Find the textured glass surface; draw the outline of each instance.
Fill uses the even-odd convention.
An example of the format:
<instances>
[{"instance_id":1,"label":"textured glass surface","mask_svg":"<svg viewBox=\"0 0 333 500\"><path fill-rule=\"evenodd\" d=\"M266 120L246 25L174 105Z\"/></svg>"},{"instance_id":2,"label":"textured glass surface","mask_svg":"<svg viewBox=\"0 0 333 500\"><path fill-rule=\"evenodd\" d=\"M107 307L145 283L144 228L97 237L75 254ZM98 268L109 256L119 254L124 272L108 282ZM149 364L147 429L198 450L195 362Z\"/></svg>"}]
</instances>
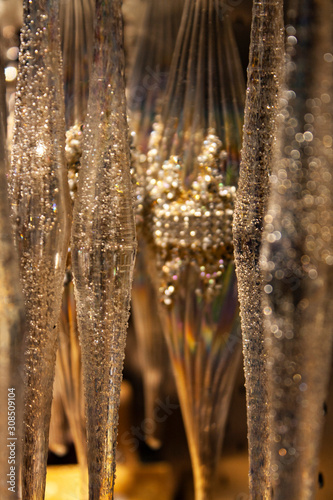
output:
<instances>
[{"instance_id":1,"label":"textured glass surface","mask_svg":"<svg viewBox=\"0 0 333 500\"><path fill-rule=\"evenodd\" d=\"M7 167L6 142L6 118L5 85L3 68L0 61L0 409L0 441L2 452L0 456L0 496L3 500L19 498L20 488L21 430L23 417L22 412L23 408L22 401L24 322L24 307L23 296L19 276L19 266L17 254L13 249L14 240L10 220L10 209L8 197L6 171ZM11 477L6 475L12 473Z\"/></svg>"},{"instance_id":2,"label":"textured glass surface","mask_svg":"<svg viewBox=\"0 0 333 500\"><path fill-rule=\"evenodd\" d=\"M129 147L126 114L124 78L124 58L122 44L121 0L97 0L95 6L95 27L93 61L86 123L84 134L84 149L82 157L78 191L74 208L72 243L72 252L79 328L81 339L87 422L89 486L90 498L113 498L115 474L115 455L120 392L135 250L135 233L131 186Z\"/></svg>"},{"instance_id":3,"label":"textured glass surface","mask_svg":"<svg viewBox=\"0 0 333 500\"><path fill-rule=\"evenodd\" d=\"M250 497L254 499L271 499L269 447L268 395L266 365L267 359L265 348L262 307L263 291L263 279L259 264L259 256L262 239L262 232L269 191L268 185L269 174L273 169L276 132L276 120L278 112L278 93L281 86L282 69L284 52L283 37L283 4L282 0L268 1L254 1L248 74L248 85L245 109L242 158L233 227L236 265L240 305L247 400L247 418L248 426Z\"/></svg>"},{"instance_id":4,"label":"textured glass surface","mask_svg":"<svg viewBox=\"0 0 333 500\"><path fill-rule=\"evenodd\" d=\"M332 197L333 155L332 145L333 127L332 117L333 87L332 2L294 2L290 23L286 28L287 42L286 89L283 96L281 117L280 153L271 177L271 195L267 215L263 264L266 274L264 314L270 367L270 395L272 407L271 433L272 475L274 500L309 500L315 498L318 475L318 452L323 422L325 400L331 360L332 341L333 227Z\"/></svg>"},{"instance_id":5,"label":"textured glass surface","mask_svg":"<svg viewBox=\"0 0 333 500\"><path fill-rule=\"evenodd\" d=\"M56 0L41 0L37 2L24 1L24 24L21 35L21 48L16 98L15 121L10 178L12 216L19 255L28 326L28 335L25 356L25 399L23 440L23 498L42 498L44 494L50 413L57 341L57 326L69 236L69 200L65 160L65 129L62 72L58 16L60 6Z\"/></svg>"},{"instance_id":6,"label":"textured glass surface","mask_svg":"<svg viewBox=\"0 0 333 500\"><path fill-rule=\"evenodd\" d=\"M146 155L148 146L149 135L152 129L152 125L157 113L161 112L163 100L167 83L173 53L184 5L184 0L170 0L166 2L162 0L149 0L143 26L138 43L137 52L128 85L128 106L130 113L130 122L131 132L135 134L134 144L140 154Z\"/></svg>"},{"instance_id":7,"label":"textured glass surface","mask_svg":"<svg viewBox=\"0 0 333 500\"><path fill-rule=\"evenodd\" d=\"M187 187L198 172L198 164L196 160L208 131L213 131L222 142L226 152L226 167L225 182L229 184L234 183L238 175L244 97L244 85L238 52L224 4L216 0L185 1L183 15L175 49L170 77L168 82L166 103L163 107L160 130L164 138L159 151L161 163L172 156L181 154L183 162L182 179Z\"/></svg>"},{"instance_id":8,"label":"textured glass surface","mask_svg":"<svg viewBox=\"0 0 333 500\"><path fill-rule=\"evenodd\" d=\"M223 14L223 5L213 0L186 0L168 83L166 100L160 118L156 120L151 136L147 158L148 166L141 194L143 226L154 260L151 269L161 306L162 323L168 344L184 419L193 467L196 500L212 499L214 488L214 474L221 446L234 378L240 356L237 318L238 306L233 260L232 234L231 229L239 162L244 89L236 44L228 19Z\"/></svg>"}]
</instances>

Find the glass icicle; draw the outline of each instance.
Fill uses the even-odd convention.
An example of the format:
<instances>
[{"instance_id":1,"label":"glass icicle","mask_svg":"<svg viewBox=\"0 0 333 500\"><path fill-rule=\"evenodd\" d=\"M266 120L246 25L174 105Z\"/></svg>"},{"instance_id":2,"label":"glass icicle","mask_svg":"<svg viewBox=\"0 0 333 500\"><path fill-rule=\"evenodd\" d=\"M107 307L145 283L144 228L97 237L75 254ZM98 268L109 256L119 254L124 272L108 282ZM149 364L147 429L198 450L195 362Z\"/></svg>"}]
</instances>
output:
<instances>
[{"instance_id":1,"label":"glass icicle","mask_svg":"<svg viewBox=\"0 0 333 500\"><path fill-rule=\"evenodd\" d=\"M147 157L148 141L156 115L160 112L165 91L173 53L184 4L183 0L171 0L167 3L163 0L149 0L142 32L138 44L138 48L128 87L128 103L131 133L133 140L132 156L133 162L133 179L137 180L144 175L147 168ZM138 217L137 223L139 243L139 249L136 261L132 293L132 304L133 320L138 344L139 356L141 362L144 387L145 409L146 417L155 423L155 429L146 434L146 442L154 448L160 447L163 431L163 423L156 423L156 403L168 389L167 384L171 381L169 359L166 355L166 346L158 313L156 293L149 277L148 267L150 263L146 246L142 232L142 218ZM140 196L138 192L137 205L141 204Z\"/></svg>"},{"instance_id":2,"label":"glass icicle","mask_svg":"<svg viewBox=\"0 0 333 500\"><path fill-rule=\"evenodd\" d=\"M138 47L128 86L128 106L130 113L130 123L132 134L135 134L134 144L140 154L146 155L148 147L149 136L152 130L152 125L156 116L161 110L173 53L185 0L171 0L167 2L163 0L149 0L141 35L139 39Z\"/></svg>"},{"instance_id":3,"label":"glass icicle","mask_svg":"<svg viewBox=\"0 0 333 500\"><path fill-rule=\"evenodd\" d=\"M238 307L231 229L239 161L244 91L237 48L228 19L223 13L224 5L214 0L186 0L168 82L167 95L160 118L155 124L150 139L147 170L142 198L142 212L145 222L144 227L156 267L154 278L161 306L162 324L168 345L187 434L193 468L196 500L207 500L213 498L215 470L221 447L232 388L240 356L237 315Z\"/></svg>"},{"instance_id":4,"label":"glass icicle","mask_svg":"<svg viewBox=\"0 0 333 500\"><path fill-rule=\"evenodd\" d=\"M0 456L0 496L2 500L16 499L20 498L20 470L21 448L21 427L23 419L22 395L24 328L24 307L23 296L19 276L19 266L17 254L13 249L14 242L10 220L10 209L7 190L6 120L5 83L2 62L0 59L0 405L1 409L0 416L0 440L2 452ZM7 438L11 438L15 446L7 447L11 441ZM14 474L8 475L14 470ZM12 485L6 481L12 481Z\"/></svg>"},{"instance_id":5,"label":"glass icicle","mask_svg":"<svg viewBox=\"0 0 333 500\"><path fill-rule=\"evenodd\" d=\"M74 207L72 250L74 279L82 354L86 407L88 450L89 498L94 499L113 498L115 475L115 457L119 401L134 260L136 246L130 172L130 163L124 80L124 58L122 42L121 0L95 0L95 28L92 71L89 91L88 110L84 134L84 151L82 157L78 191Z\"/></svg>"},{"instance_id":6,"label":"glass icicle","mask_svg":"<svg viewBox=\"0 0 333 500\"><path fill-rule=\"evenodd\" d=\"M229 184L235 183L238 174L243 108L244 81L237 48L231 28L230 21L224 10L224 3L217 0L186 0L180 28L176 44L170 76L168 81L166 101L162 110L160 124L157 120L153 134L150 151L159 143L159 160L161 164L173 155L183 154L182 180L187 187L198 172L198 155L208 132L212 131L221 139L226 151L226 164L225 181Z\"/></svg>"},{"instance_id":7,"label":"glass icicle","mask_svg":"<svg viewBox=\"0 0 333 500\"><path fill-rule=\"evenodd\" d=\"M237 275L242 327L245 379L246 383L249 460L250 471L249 475L250 499L271 499L269 448L269 425L268 421L266 355L264 341L264 330L262 312L263 279L259 264L259 255L262 238L262 232L269 191L268 180L273 165L276 130L276 120L278 112L278 95L281 84L284 50L283 31L283 0L268 1L254 1L253 8L250 50L248 72L248 86L245 109L242 157L233 226L236 268Z\"/></svg>"},{"instance_id":8,"label":"glass icicle","mask_svg":"<svg viewBox=\"0 0 333 500\"><path fill-rule=\"evenodd\" d=\"M287 40L286 89L283 95L279 154L271 179L271 193L266 221L262 262L267 282L264 312L270 368L271 432L272 482L275 500L309 500L315 498L318 473L318 451L323 423L324 409L331 360L333 312L332 288L333 284L333 200L333 151L332 147L333 125L333 33L332 29L333 11L331 2L296 1L290 5L291 23L286 27Z\"/></svg>"},{"instance_id":9,"label":"glass icicle","mask_svg":"<svg viewBox=\"0 0 333 500\"><path fill-rule=\"evenodd\" d=\"M23 435L22 498L43 498L45 489L46 465L48 446L48 433L50 417L57 339L56 325L58 320L70 229L69 200L65 160L65 128L59 22L59 4L57 0L43 0L32 2L25 0L24 5L24 24L21 35L21 44L15 113L15 121L10 178L10 191L12 210L12 220L15 230L16 246L19 251L21 274L27 317L27 340L25 354L25 394Z\"/></svg>"}]
</instances>

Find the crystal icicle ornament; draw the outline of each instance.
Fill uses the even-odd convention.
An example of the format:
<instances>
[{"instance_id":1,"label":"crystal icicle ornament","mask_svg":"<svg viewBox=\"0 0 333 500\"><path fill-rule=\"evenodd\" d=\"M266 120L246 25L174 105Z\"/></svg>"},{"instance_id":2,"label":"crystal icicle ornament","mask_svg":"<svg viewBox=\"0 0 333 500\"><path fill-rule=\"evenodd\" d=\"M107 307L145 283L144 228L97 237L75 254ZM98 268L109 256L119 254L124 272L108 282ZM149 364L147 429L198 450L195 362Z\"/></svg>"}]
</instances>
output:
<instances>
[{"instance_id":1,"label":"crystal icicle ornament","mask_svg":"<svg viewBox=\"0 0 333 500\"><path fill-rule=\"evenodd\" d=\"M130 125L133 142L132 154L133 164L133 177L136 181L140 176L144 176L147 165L147 156L148 141L156 115L161 111L162 100L164 96L173 53L184 4L183 0L171 0L167 3L163 0L149 0L141 36L138 43L138 48L128 87L128 104L130 119ZM164 427L162 422L156 422L156 402L168 392L170 381L170 363L166 351L166 347L157 307L156 293L149 277L148 269L150 261L142 232L141 220L139 215L137 222L139 243L139 250L136 261L132 293L132 310L144 386L145 412L147 418L154 423L154 428L146 436L146 441L151 447L156 448L160 446ZM140 195L138 192L137 205L140 205Z\"/></svg>"},{"instance_id":2,"label":"crystal icicle ornament","mask_svg":"<svg viewBox=\"0 0 333 500\"><path fill-rule=\"evenodd\" d=\"M282 69L284 60L283 23L283 0L268 1L254 1L252 22L250 52L248 71L248 88L245 109L242 157L233 226L236 268L240 305L243 342L244 366L247 400L247 419L248 425L250 498L255 499L271 499L270 484L269 435L266 359L262 310L263 279L259 264L259 255L262 238L262 232L269 191L268 184L269 175L273 166L276 131L276 120L278 112L278 95L281 84Z\"/></svg>"},{"instance_id":3,"label":"crystal icicle ornament","mask_svg":"<svg viewBox=\"0 0 333 500\"><path fill-rule=\"evenodd\" d=\"M172 156L182 154L183 166L181 172L182 180L188 187L198 173L198 157L206 136L211 132L221 139L226 153L226 164L225 182L229 184L235 183L238 175L239 155L241 144L241 129L242 125L244 84L237 46L234 39L229 19L225 12L224 3L217 0L186 0L179 33L177 39L170 76L168 82L166 101L162 110L160 123L155 125L156 135L163 137L159 146L159 160L161 164ZM157 142L153 138L154 146Z\"/></svg>"},{"instance_id":4,"label":"crystal icicle ornament","mask_svg":"<svg viewBox=\"0 0 333 500\"><path fill-rule=\"evenodd\" d=\"M172 362L189 445L194 475L196 500L211 499L214 491L214 477L221 446L234 378L240 357L237 317L238 306L231 230L239 159L244 90L237 50L228 19L223 16L223 5L213 0L186 0L172 64L165 103L159 120L155 124L151 135L148 156L148 168L144 187L142 208L145 222L144 228L156 265L154 277L161 305L162 322Z\"/></svg>"},{"instance_id":5,"label":"crystal icicle ornament","mask_svg":"<svg viewBox=\"0 0 333 500\"><path fill-rule=\"evenodd\" d=\"M16 244L19 254L28 328L25 361L26 374L23 437L23 498L44 498L48 444L48 432L50 417L57 338L56 324L58 320L70 229L70 211L65 159L65 129L62 72L59 25L58 21L59 3L55 0L43 0L32 2L25 0L24 5L24 24L21 35L21 44L15 115L15 121L10 178L10 191L12 210L12 218L15 230Z\"/></svg>"},{"instance_id":6,"label":"crystal icicle ornament","mask_svg":"<svg viewBox=\"0 0 333 500\"><path fill-rule=\"evenodd\" d=\"M129 149L124 80L124 58L122 42L121 0L95 0L95 29L93 59L87 117L84 134L84 150L82 158L78 191L74 208L74 219L72 239L72 251L78 318L81 341L87 422L89 489L91 499L113 498L115 475L115 457L119 401L134 260L136 245L131 186Z\"/></svg>"},{"instance_id":7,"label":"crystal icicle ornament","mask_svg":"<svg viewBox=\"0 0 333 500\"><path fill-rule=\"evenodd\" d=\"M128 86L128 106L130 114L130 127L135 136L134 144L140 154L146 155L148 146L149 136L152 130L152 125L156 115L161 111L162 101L164 96L173 53L184 5L184 0L171 0L167 2L163 0L149 0L136 55Z\"/></svg>"},{"instance_id":8,"label":"crystal icicle ornament","mask_svg":"<svg viewBox=\"0 0 333 500\"><path fill-rule=\"evenodd\" d=\"M333 61L332 2L294 2L291 13L298 16L286 27L287 41L286 89L282 101L281 132L279 154L271 179L271 193L266 221L262 263L266 274L264 314L270 365L270 396L272 408L271 433L272 482L275 500L309 500L315 498L317 481L318 451L323 423L324 407L331 361L333 312L333 229L333 151L332 147L333 125Z\"/></svg>"},{"instance_id":9,"label":"crystal icicle ornament","mask_svg":"<svg viewBox=\"0 0 333 500\"><path fill-rule=\"evenodd\" d=\"M22 401L24 326L24 305L22 291L19 276L19 265L17 255L13 248L14 241L10 221L10 211L7 188L6 170L7 166L6 145L6 119L5 84L3 67L0 60L0 408L0 440L2 451L0 458L0 496L3 500L20 498L20 470L21 448L21 427L23 418L22 413L23 408Z\"/></svg>"}]
</instances>

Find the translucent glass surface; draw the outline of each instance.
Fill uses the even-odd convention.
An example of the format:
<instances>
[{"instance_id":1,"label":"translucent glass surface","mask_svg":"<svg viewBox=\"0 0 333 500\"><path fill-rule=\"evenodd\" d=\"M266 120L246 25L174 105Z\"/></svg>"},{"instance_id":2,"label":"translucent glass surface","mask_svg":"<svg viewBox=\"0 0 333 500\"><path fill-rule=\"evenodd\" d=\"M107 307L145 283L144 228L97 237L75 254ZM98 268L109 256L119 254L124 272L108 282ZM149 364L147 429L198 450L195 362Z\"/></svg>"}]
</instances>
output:
<instances>
[{"instance_id":1,"label":"translucent glass surface","mask_svg":"<svg viewBox=\"0 0 333 500\"><path fill-rule=\"evenodd\" d=\"M2 64L0 63L0 190L0 403L2 410L0 414L0 443L3 451L0 456L0 497L5 500L10 499L18 499L20 494L20 467L22 447L21 443L22 415L23 407L22 403L23 391L23 355L25 326L24 321L24 306L22 289L19 277L19 265L17 253L14 249L14 241L10 219L10 208L7 189L7 179L6 122L5 84Z\"/></svg>"},{"instance_id":2,"label":"translucent glass surface","mask_svg":"<svg viewBox=\"0 0 333 500\"><path fill-rule=\"evenodd\" d=\"M55 0L41 0L37 2L24 1L24 24L21 35L21 45L15 114L15 124L10 175L10 194L16 242L20 260L21 279L24 293L28 328L25 356L25 401L23 435L23 498L43 498L45 486L46 464L48 448L48 435L57 340L57 326L70 230L69 199L65 161L65 128L59 22L59 2Z\"/></svg>"},{"instance_id":3,"label":"translucent glass surface","mask_svg":"<svg viewBox=\"0 0 333 500\"><path fill-rule=\"evenodd\" d=\"M284 52L283 35L283 1L272 1L254 1L248 73L247 95L245 109L242 158L233 227L236 266L240 304L243 342L244 370L246 383L249 460L250 496L253 499L271 499L269 444L269 420L267 374L267 358L264 339L263 310L263 278L259 263L262 234L269 192L269 175L273 169L277 127L278 99L281 83Z\"/></svg>"},{"instance_id":4,"label":"translucent glass surface","mask_svg":"<svg viewBox=\"0 0 333 500\"><path fill-rule=\"evenodd\" d=\"M196 500L211 499L214 493L214 475L224 432L224 426L240 352L237 319L238 305L233 261L232 220L238 174L244 90L237 48L228 18L223 15L223 5L213 0L186 0L172 63L167 89L167 95L160 117L156 120L150 140L147 158L148 166L142 192L142 212L145 234L153 256L151 270L160 303L160 313L172 363L187 434L194 475Z\"/></svg>"},{"instance_id":5,"label":"translucent glass surface","mask_svg":"<svg viewBox=\"0 0 333 500\"><path fill-rule=\"evenodd\" d=\"M86 407L88 448L89 494L91 499L113 498L115 474L115 456L120 392L134 259L136 246L130 171L130 164L124 81L124 58L122 44L121 0L97 0L95 4L95 27L93 61L86 123L84 134L84 148L79 179L79 186L74 208L72 251L78 318L81 340Z\"/></svg>"}]
</instances>

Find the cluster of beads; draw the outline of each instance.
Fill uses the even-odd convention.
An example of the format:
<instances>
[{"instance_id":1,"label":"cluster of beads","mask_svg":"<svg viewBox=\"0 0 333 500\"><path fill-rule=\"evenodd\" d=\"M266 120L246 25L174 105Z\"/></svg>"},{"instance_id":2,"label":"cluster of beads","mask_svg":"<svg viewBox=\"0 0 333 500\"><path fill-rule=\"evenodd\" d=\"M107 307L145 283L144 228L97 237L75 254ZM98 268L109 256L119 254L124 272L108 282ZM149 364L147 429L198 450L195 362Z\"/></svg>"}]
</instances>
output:
<instances>
[{"instance_id":1,"label":"cluster of beads","mask_svg":"<svg viewBox=\"0 0 333 500\"><path fill-rule=\"evenodd\" d=\"M66 143L65 150L67 163L68 173L68 179L70 194L72 202L74 202L75 196L77 189L79 168L82 154L82 147L83 135L82 126L78 124L74 124L66 133Z\"/></svg>"},{"instance_id":2,"label":"cluster of beads","mask_svg":"<svg viewBox=\"0 0 333 500\"><path fill-rule=\"evenodd\" d=\"M137 219L153 248L156 259L161 300L167 305L171 305L173 295L177 289L177 285L181 274L187 264L196 267L203 286L197 292L213 295L220 290L219 282L225 267L233 258L232 223L236 188L232 186L224 186L223 173L225 169L226 154L223 150L221 141L211 129L201 144L200 152L195 161L195 178L187 188L182 180L182 157L172 156L161 165L158 148L154 146L160 141L161 128L157 123L151 137L150 147L146 161L146 173L136 180L137 205ZM142 162L138 162L137 172L141 170Z\"/></svg>"}]
</instances>

